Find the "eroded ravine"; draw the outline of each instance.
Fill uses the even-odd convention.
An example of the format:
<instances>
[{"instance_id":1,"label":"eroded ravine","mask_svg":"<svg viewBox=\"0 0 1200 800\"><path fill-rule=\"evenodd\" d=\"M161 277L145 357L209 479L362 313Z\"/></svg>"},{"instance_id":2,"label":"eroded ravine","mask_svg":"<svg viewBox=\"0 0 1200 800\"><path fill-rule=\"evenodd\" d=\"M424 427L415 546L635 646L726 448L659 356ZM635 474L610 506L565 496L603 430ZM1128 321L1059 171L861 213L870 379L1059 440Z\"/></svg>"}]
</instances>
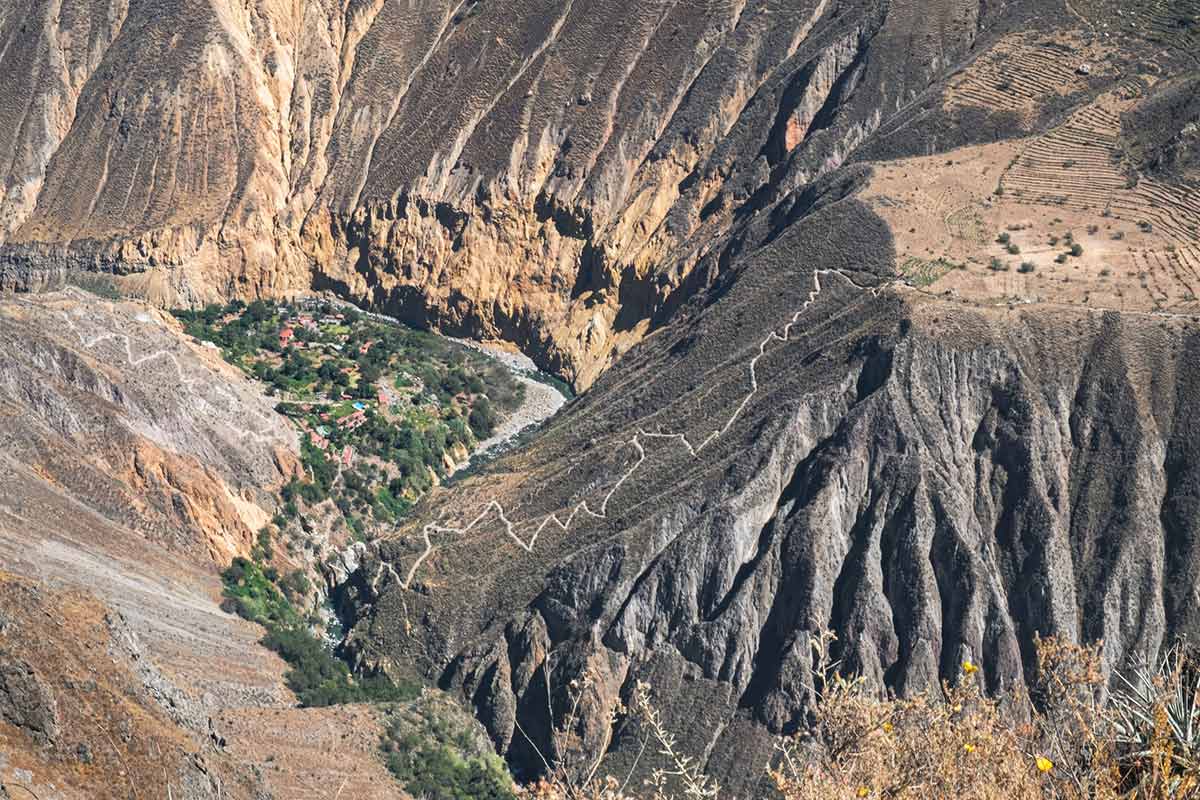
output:
<instances>
[{"instance_id":1,"label":"eroded ravine","mask_svg":"<svg viewBox=\"0 0 1200 800\"><path fill-rule=\"evenodd\" d=\"M648 457L643 442L654 440L678 442L694 460L706 447L729 430L759 390L757 364L772 342L787 343L793 327L799 323L803 314L822 292L821 275L836 276L854 287L875 295L882 287L861 287L839 269L813 270L813 287L803 305L791 315L791 319L781 328L771 330L758 346L758 351L747 364L749 389L724 423L695 446L684 433L649 432L639 427L627 444L636 454L633 464L613 483L595 510L584 500L575 505L564 519L554 512L543 518L526 541L516 530L533 524L536 520L512 521L500 501L493 499L486 502L477 515L463 526L453 526L431 521L421 528L425 550L415 560L403 578L399 578L388 561L379 561L379 570L372 582L372 590L377 594L379 581L386 571L398 579L403 589L410 589L418 570L435 549L431 536L439 535L465 536L478 528L494 513L505 534L528 554L532 551L542 531L552 523L566 533L578 515L599 519L607 519L609 502L625 482L631 479Z\"/></svg>"}]
</instances>

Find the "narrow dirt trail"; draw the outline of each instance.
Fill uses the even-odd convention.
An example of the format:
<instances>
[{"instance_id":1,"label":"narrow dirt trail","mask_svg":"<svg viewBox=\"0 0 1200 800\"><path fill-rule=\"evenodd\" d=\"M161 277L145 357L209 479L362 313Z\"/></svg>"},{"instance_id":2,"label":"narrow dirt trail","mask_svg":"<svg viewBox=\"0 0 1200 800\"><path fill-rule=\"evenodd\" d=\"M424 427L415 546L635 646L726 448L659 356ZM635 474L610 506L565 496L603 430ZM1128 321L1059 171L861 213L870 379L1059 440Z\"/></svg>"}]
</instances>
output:
<instances>
[{"instance_id":1,"label":"narrow dirt trail","mask_svg":"<svg viewBox=\"0 0 1200 800\"><path fill-rule=\"evenodd\" d=\"M163 348L135 358L131 339L128 334L111 332L89 338L80 330L71 314L64 310L55 308L55 312L64 319L70 332L76 336L83 350L92 350L105 341L123 341L125 358L128 366L135 369L155 360L164 358L170 361L175 368L180 385L191 391L201 377L189 377L175 353ZM258 410L253 411L266 424L262 430L254 430L240 426L235 420L226 418L225 426L238 438L261 444L265 443L272 444L280 442L278 436L269 433L270 423ZM243 404L217 381L207 381L210 387L236 407ZM68 286L61 292L68 296L77 293L87 300L92 299L74 287ZM42 307L29 301L21 300L24 305L37 308ZM196 393L198 402L206 402L200 393ZM113 302L107 302L110 309L114 307Z\"/></svg>"},{"instance_id":2,"label":"narrow dirt trail","mask_svg":"<svg viewBox=\"0 0 1200 800\"><path fill-rule=\"evenodd\" d=\"M514 522L498 499L489 500L469 522L462 526L445 525L438 522L427 523L422 529L424 549L402 579L388 562L380 561L381 567L372 582L372 589L377 593L379 582L385 573L391 573L405 590L410 589L419 569L435 549L431 536L463 536L480 527L493 513L503 526L505 534L527 553L532 553L543 530L552 525L566 532L580 515L597 519L607 519L609 502L625 483L633 477L647 459L645 444L654 440L678 442L693 459L731 428L761 387L756 367L772 342L786 343L791 340L792 331L807 310L822 292L821 276L836 276L857 288L877 296L882 287L860 286L840 270L826 269L813 272L813 287L802 305L781 328L772 330L758 345L758 351L749 361L749 389L724 424L695 445L684 432L667 433L639 428L627 443L636 453L636 459L605 494L598 507L594 509L584 500L575 505L565 519L553 512L541 520L527 541L516 530L529 522Z\"/></svg>"}]
</instances>

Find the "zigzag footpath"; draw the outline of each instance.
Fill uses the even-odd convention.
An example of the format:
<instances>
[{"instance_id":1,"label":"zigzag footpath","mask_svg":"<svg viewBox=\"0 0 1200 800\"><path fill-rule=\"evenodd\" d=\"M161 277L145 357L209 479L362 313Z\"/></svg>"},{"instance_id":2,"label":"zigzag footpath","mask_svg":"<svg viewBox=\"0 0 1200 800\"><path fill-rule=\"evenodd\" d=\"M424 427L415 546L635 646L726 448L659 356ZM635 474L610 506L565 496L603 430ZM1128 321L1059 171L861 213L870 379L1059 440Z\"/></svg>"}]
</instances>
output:
<instances>
[{"instance_id":1,"label":"zigzag footpath","mask_svg":"<svg viewBox=\"0 0 1200 800\"><path fill-rule=\"evenodd\" d=\"M104 341L113 340L123 340L126 361L129 367L135 368L159 358L166 358L174 365L181 385L190 390L200 378L188 377L175 354L166 349L160 349L140 357L133 356L131 339L127 334L110 332L89 338L79 329L71 315L62 309L54 309L65 321L69 329L78 339L83 350L92 350ZM221 423L238 438L250 440L257 443L278 443L278 437L268 432L256 431L240 427L226 413ZM217 381L211 381L211 387L231 402L231 408L239 405L238 399ZM78 292L85 298L91 298L74 287L66 287L62 293L68 295ZM199 394L194 400L201 404L207 404L207 400ZM21 300L23 304L29 307L42 308L29 301ZM260 411L254 410L261 420L267 419ZM113 307L113 303L108 303L109 309Z\"/></svg>"},{"instance_id":2,"label":"zigzag footpath","mask_svg":"<svg viewBox=\"0 0 1200 800\"><path fill-rule=\"evenodd\" d=\"M448 535L463 536L478 528L494 513L501 523L505 534L527 553L532 553L538 539L544 529L553 524L566 533L579 515L600 519L607 519L609 502L625 482L635 474L647 458L645 443L654 440L675 441L682 445L692 458L696 458L714 441L728 432L760 388L757 365L772 342L786 343L790 341L793 328L822 291L821 275L835 275L855 287L876 296L886 283L877 287L861 286L839 269L822 269L813 272L813 287L805 301L782 327L767 334L759 344L757 352L749 361L749 389L723 425L711 433L698 444L693 444L684 432L665 433L638 428L627 444L638 454L633 463L612 486L595 510L584 500L575 505L565 519L554 512L543 518L527 541L516 532L530 521L512 522L501 503L494 498L485 503L475 516L465 525L453 526L430 521L422 527L424 550L401 579L389 562L379 559L380 567L371 584L373 593L377 596L379 582L385 573L390 573L406 591L410 589L421 566L435 549L431 537Z\"/></svg>"}]
</instances>

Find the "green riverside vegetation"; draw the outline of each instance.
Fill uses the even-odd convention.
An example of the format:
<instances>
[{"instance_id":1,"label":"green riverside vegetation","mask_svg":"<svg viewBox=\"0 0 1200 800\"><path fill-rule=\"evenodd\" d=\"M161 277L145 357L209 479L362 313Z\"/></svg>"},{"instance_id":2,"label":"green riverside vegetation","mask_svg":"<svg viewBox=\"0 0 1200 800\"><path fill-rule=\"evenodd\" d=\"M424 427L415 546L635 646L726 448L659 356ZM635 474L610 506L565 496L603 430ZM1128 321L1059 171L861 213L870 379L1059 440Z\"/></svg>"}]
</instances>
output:
<instances>
[{"instance_id":1,"label":"green riverside vegetation","mask_svg":"<svg viewBox=\"0 0 1200 800\"><path fill-rule=\"evenodd\" d=\"M277 537L295 554L297 544L314 548L313 526L343 527L360 539L370 528L399 521L434 483L451 479L452 467L494 431L499 417L522 404L525 387L506 367L484 354L432 334L377 320L356 310L319 301L280 303L257 301L174 312L188 334L219 349L225 359L268 387L266 392L279 400L275 408L300 430L302 473L280 488L280 513L259 532L250 558L237 558L222 574L226 609L266 628L261 643L280 655L289 666L284 679L303 707L349 703L385 703L391 718L380 751L391 772L412 796L441 800L515 800L512 778L473 719L440 693L424 690L418 679L395 682L385 675L357 676L337 655L329 636L321 636L322 618L304 610L313 588L302 569L282 574L272 565Z\"/></svg>"},{"instance_id":2,"label":"green riverside vegetation","mask_svg":"<svg viewBox=\"0 0 1200 800\"><path fill-rule=\"evenodd\" d=\"M495 429L499 415L517 408L524 399L524 385L492 358L430 333L383 322L350 308L313 300L289 304L256 301L247 305L236 302L175 312L189 335L217 346L226 360L269 386L268 391L281 399L276 408L300 428L305 479L295 479L283 488L283 529L306 509L331 500L348 528L360 534L368 522L391 523L406 515L418 498Z\"/></svg>"},{"instance_id":3,"label":"green riverside vegetation","mask_svg":"<svg viewBox=\"0 0 1200 800\"><path fill-rule=\"evenodd\" d=\"M394 711L381 742L381 748L388 768L411 796L430 800L515 800L513 781L502 760L494 751L472 718L444 697L428 695L419 700Z\"/></svg>"},{"instance_id":4,"label":"green riverside vegetation","mask_svg":"<svg viewBox=\"0 0 1200 800\"><path fill-rule=\"evenodd\" d=\"M384 675L355 677L349 669L311 629L311 620L301 615L272 579L271 570L245 558L238 558L221 574L225 587L226 607L248 620L261 624L268 631L261 643L279 654L291 666L284 678L303 706L324 706L353 702L387 702L411 699L419 694L420 686L415 682L396 685Z\"/></svg>"}]
</instances>

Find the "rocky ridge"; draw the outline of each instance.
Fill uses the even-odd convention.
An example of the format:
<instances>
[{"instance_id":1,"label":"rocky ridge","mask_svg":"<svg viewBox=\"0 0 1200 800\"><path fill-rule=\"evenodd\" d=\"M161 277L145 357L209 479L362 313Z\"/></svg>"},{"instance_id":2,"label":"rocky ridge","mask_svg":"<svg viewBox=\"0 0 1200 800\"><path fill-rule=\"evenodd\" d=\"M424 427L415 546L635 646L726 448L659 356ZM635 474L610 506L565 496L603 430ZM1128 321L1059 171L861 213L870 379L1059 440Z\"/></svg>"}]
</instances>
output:
<instances>
[{"instance_id":1,"label":"rocky ridge","mask_svg":"<svg viewBox=\"0 0 1200 800\"><path fill-rule=\"evenodd\" d=\"M569 740L588 751L611 741L609 768L619 775L641 746L634 722L608 730L612 710L639 679L649 682L688 752L699 752L727 790L746 795L774 750L770 735L793 730L803 718L811 631L833 628L846 665L903 694L937 686L967 658L981 664L991 691L1020 687L1034 667L1033 634L1103 642L1110 669L1179 635L1195 635L1199 556L1190 510L1198 501L1190 417L1198 325L1191 319L1078 311L968 310L885 287L875 295L860 288L880 279L858 262L833 275L783 265L784 252L818 252L824 265L865 242L871 216L849 199L798 224L757 253L716 302L675 322L632 351L526 451L500 462L491 472L432 498L413 527L369 552L345 589L361 615L349 641L368 663L412 659L464 694L513 762L533 769L538 757L517 726L548 754ZM581 685L584 722L566 738L551 735L571 701ZM779 321L766 345L738 322L748 310Z\"/></svg>"},{"instance_id":2,"label":"rocky ridge","mask_svg":"<svg viewBox=\"0 0 1200 800\"><path fill-rule=\"evenodd\" d=\"M39 0L0 20L5 73L20 77L0 100L9 188L0 205L0 287L46 287L81 269L115 273L126 288L166 303L332 288L354 301L457 333L516 342L540 364L582 388L715 273L713 241L743 217L838 166L894 109L906 105L970 48L981 29L1008 9L948 0L931 5L813 0L738 3L560 4L524 3L306 4L300 13L266 0L250 5L167 3L69 4L60 15ZM918 55L894 69L887 54L919 42ZM40 33L22 35L21 19Z\"/></svg>"},{"instance_id":3,"label":"rocky ridge","mask_svg":"<svg viewBox=\"0 0 1200 800\"><path fill-rule=\"evenodd\" d=\"M1197 325L1191 312L1136 313L1055 306L1008 295L977 305L900 281L894 231L860 196L876 163L1055 130L1072 142L1101 116L1089 103L1107 93L1157 129L1139 145L1110 118L1113 151L1132 143L1130 170L1189 170L1192 129L1162 122L1186 96L1153 88L1187 86L1190 33L1103 36L1104 3L887 2L603 3L316 4L134 3L55 16L36 0L25 3L44 36L29 47L12 15L0 16L0 64L31 82L0 97L9 135L0 288L47 288L83 268L114 273L117 285L166 302L325 290L406 319L468 336L507 339L585 392L524 449L429 495L391 538L351 550L337 567L339 608L353 625L343 649L362 666L403 669L413 665L473 706L500 751L524 774L570 749L606 756L605 769L622 775L642 748L636 720L610 720L637 680L649 681L668 724L732 795L753 796L776 734L796 728L806 711L808 636L826 626L837 632L844 663L898 693L930 687L971 657L992 691L1021 685L1030 672L1034 634L1103 641L1108 668L1197 629L1196 449L1190 430ZM1081 77L1068 44L1010 43L1015 53L1056 54L1052 70L977 85L992 47L1009 33L1069 28L1112 62ZM1057 181L1101 191L1048 143ZM1181 243L1195 236L1187 203L1171 204ZM999 106L970 100L981 90L1025 92ZM130 39L164 66L129 68ZM1124 183L1107 152L1092 158L1117 185ZM57 134L28 123L59 107ZM1138 4L1136 20L1155 21L1159 4ZM94 32L87 60L76 56L83 29ZM1034 190L1044 178L1036 168L1020 174Z\"/></svg>"}]
</instances>

